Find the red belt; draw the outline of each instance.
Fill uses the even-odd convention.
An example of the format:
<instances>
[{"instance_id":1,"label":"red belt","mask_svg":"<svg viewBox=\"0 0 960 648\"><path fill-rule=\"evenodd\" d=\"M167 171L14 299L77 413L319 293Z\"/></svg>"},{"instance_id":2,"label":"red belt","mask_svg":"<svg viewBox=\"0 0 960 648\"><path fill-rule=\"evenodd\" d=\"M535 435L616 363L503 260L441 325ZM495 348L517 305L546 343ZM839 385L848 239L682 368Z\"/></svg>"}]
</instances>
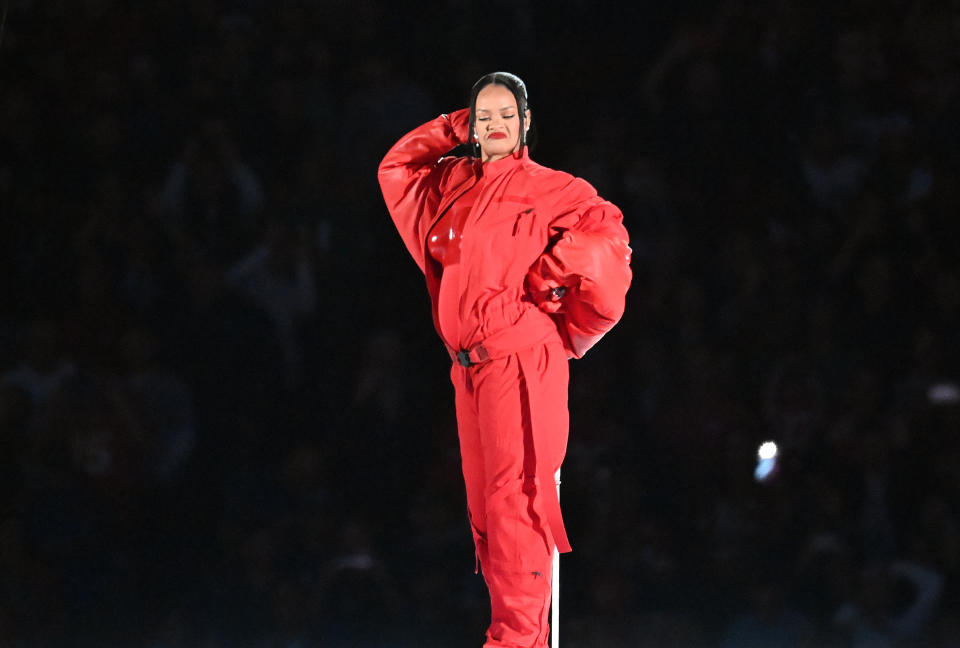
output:
<instances>
[{"instance_id":1,"label":"red belt","mask_svg":"<svg viewBox=\"0 0 960 648\"><path fill-rule=\"evenodd\" d=\"M522 350L541 345L553 340L559 341L559 334L556 325L550 317L535 307L524 312L515 324L496 331L468 349L456 351L448 349L452 360L467 367L502 358Z\"/></svg>"}]
</instances>

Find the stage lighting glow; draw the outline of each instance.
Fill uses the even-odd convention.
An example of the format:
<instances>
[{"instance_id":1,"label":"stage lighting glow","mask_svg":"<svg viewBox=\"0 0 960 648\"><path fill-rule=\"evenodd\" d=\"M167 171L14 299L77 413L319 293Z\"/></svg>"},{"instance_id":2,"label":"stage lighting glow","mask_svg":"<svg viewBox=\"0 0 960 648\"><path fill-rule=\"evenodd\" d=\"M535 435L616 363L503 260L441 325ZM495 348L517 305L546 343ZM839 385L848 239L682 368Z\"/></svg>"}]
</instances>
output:
<instances>
[{"instance_id":1,"label":"stage lighting glow","mask_svg":"<svg viewBox=\"0 0 960 648\"><path fill-rule=\"evenodd\" d=\"M756 481L763 482L772 477L777 467L778 448L775 442L771 441L766 441L760 445L757 452L758 460L754 472L754 477Z\"/></svg>"},{"instance_id":2,"label":"stage lighting glow","mask_svg":"<svg viewBox=\"0 0 960 648\"><path fill-rule=\"evenodd\" d=\"M954 382L943 382L941 383L935 383L929 386L927 390L927 398L930 403L936 405L951 405L960 402L960 385Z\"/></svg>"},{"instance_id":3,"label":"stage lighting glow","mask_svg":"<svg viewBox=\"0 0 960 648\"><path fill-rule=\"evenodd\" d=\"M772 459L776 457L778 450L776 443L772 441L766 441L759 446L758 453L758 458L762 460L767 459Z\"/></svg>"}]
</instances>

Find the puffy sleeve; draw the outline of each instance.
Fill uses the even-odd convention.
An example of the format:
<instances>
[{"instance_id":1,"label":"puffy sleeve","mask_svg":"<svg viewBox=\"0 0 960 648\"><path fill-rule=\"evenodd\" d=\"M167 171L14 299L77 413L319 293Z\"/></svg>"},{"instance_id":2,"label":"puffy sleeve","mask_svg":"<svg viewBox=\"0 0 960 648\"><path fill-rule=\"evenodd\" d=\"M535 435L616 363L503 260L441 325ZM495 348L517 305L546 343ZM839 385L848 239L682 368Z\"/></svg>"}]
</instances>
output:
<instances>
[{"instance_id":1,"label":"puffy sleeve","mask_svg":"<svg viewBox=\"0 0 960 648\"><path fill-rule=\"evenodd\" d=\"M598 196L593 187L584 181L564 174L565 179L547 193L545 208L557 215L551 219L551 244L531 267L527 277L527 288L541 309L555 316L571 357L581 357L621 319L625 308L625 296L632 279L630 266L631 250L621 211L614 205Z\"/></svg>"},{"instance_id":2,"label":"puffy sleeve","mask_svg":"<svg viewBox=\"0 0 960 648\"><path fill-rule=\"evenodd\" d=\"M442 195L445 180L452 165L456 163L457 158L442 158L447 153L468 140L469 109L462 109L448 115L442 115L406 134L390 149L381 162L378 169L378 179L387 208L408 250L422 271L425 267L423 231L424 221L429 221L436 212Z\"/></svg>"}]
</instances>

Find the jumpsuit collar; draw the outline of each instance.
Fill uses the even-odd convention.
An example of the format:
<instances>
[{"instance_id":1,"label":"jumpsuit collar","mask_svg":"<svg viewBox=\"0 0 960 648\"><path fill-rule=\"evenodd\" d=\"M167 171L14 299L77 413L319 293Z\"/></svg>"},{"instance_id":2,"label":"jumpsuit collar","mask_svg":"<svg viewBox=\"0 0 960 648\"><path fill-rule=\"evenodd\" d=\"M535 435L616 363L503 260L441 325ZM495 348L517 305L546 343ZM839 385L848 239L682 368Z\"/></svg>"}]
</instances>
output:
<instances>
[{"instance_id":1,"label":"jumpsuit collar","mask_svg":"<svg viewBox=\"0 0 960 648\"><path fill-rule=\"evenodd\" d=\"M475 160L475 167L478 176L482 176L486 180L490 180L499 176L509 170L519 167L525 160L529 159L528 147L524 146L518 151L498 160L486 163L482 163L479 159Z\"/></svg>"}]
</instances>

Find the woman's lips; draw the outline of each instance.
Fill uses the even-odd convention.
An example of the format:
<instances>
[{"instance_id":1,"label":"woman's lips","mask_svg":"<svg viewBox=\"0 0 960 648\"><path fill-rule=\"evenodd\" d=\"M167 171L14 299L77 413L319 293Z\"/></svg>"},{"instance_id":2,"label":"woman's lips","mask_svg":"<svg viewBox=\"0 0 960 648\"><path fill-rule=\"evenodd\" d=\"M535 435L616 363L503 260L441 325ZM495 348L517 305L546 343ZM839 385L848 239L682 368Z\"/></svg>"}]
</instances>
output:
<instances>
[{"instance_id":1,"label":"woman's lips","mask_svg":"<svg viewBox=\"0 0 960 648\"><path fill-rule=\"evenodd\" d=\"M487 139L506 139L507 137L508 136L504 133L500 132L494 132L487 135Z\"/></svg>"}]
</instances>

